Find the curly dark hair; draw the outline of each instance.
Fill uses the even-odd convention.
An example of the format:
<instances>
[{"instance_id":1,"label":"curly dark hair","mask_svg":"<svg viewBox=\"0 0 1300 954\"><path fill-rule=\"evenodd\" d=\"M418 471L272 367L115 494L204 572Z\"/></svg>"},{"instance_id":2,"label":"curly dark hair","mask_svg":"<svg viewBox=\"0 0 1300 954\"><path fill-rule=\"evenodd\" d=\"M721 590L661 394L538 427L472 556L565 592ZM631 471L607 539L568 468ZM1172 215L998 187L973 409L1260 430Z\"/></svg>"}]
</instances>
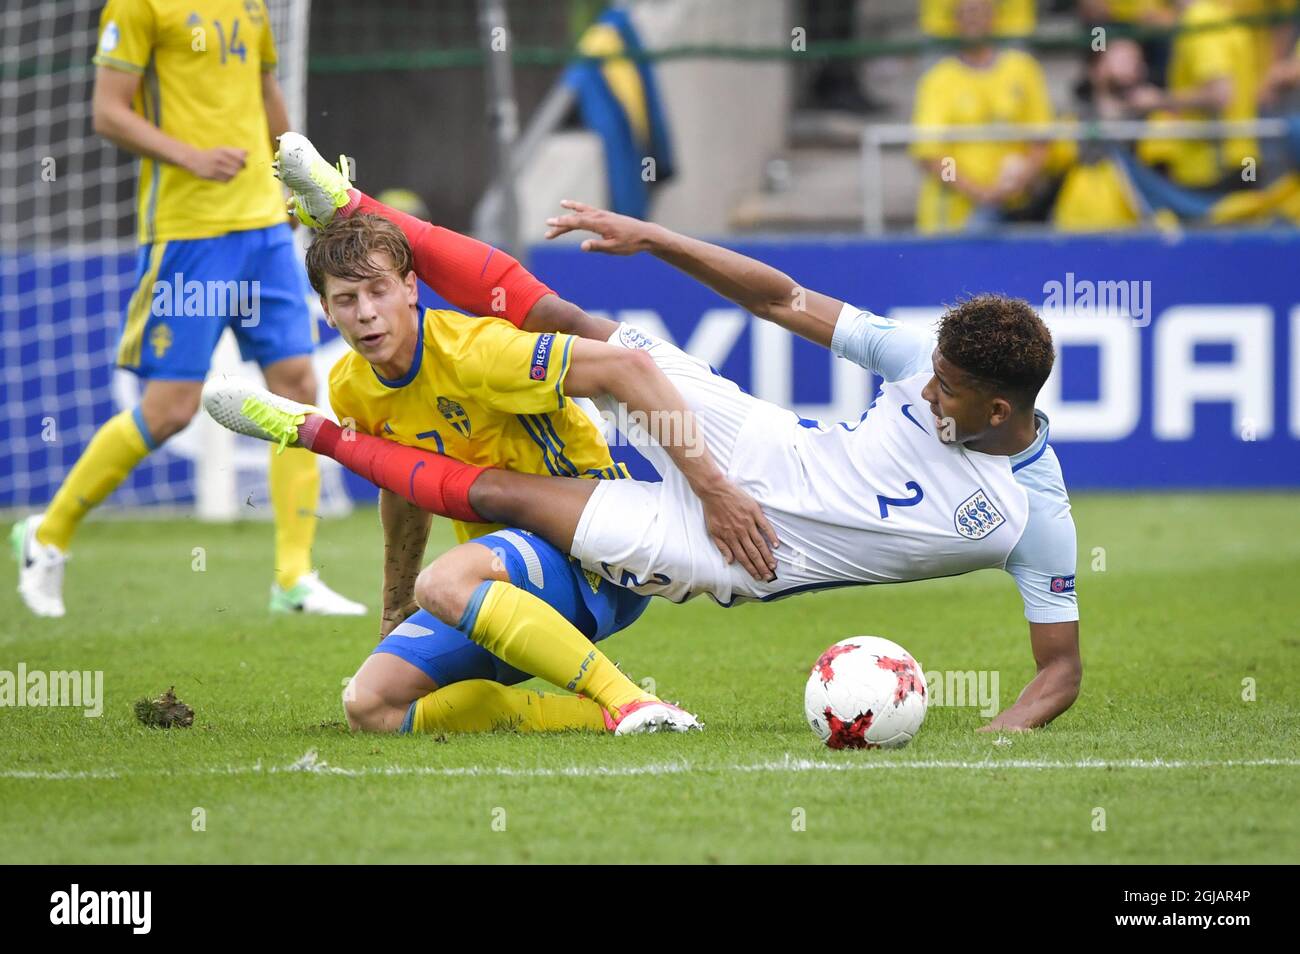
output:
<instances>
[{"instance_id":1,"label":"curly dark hair","mask_svg":"<svg viewBox=\"0 0 1300 954\"><path fill-rule=\"evenodd\" d=\"M1051 332L1026 300L995 294L983 294L960 302L948 310L940 320L937 345L942 356L991 391L1004 391L1019 403L1032 404L1052 369L1055 356Z\"/></svg>"},{"instance_id":2,"label":"curly dark hair","mask_svg":"<svg viewBox=\"0 0 1300 954\"><path fill-rule=\"evenodd\" d=\"M413 268L413 252L407 239L399 227L383 217L367 213L358 213L345 218L338 216L314 238L306 253L306 266L311 286L321 295L325 295L325 279L327 275L349 280L370 279L383 273L371 262L371 255L377 251L387 254L398 274L405 276Z\"/></svg>"}]
</instances>

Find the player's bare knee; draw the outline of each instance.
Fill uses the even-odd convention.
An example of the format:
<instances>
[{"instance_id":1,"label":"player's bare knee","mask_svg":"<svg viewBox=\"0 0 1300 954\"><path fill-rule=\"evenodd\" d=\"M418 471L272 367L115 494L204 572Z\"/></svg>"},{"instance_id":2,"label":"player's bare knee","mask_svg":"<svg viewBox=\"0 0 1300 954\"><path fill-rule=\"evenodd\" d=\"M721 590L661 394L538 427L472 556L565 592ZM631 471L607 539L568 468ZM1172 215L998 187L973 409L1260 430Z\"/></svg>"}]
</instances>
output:
<instances>
[{"instance_id":1,"label":"player's bare knee","mask_svg":"<svg viewBox=\"0 0 1300 954\"><path fill-rule=\"evenodd\" d=\"M345 714L350 729L355 732L378 732L387 730L387 718L389 706L381 694L354 677L344 689L342 699Z\"/></svg>"},{"instance_id":2,"label":"player's bare knee","mask_svg":"<svg viewBox=\"0 0 1300 954\"><path fill-rule=\"evenodd\" d=\"M485 580L481 573L466 573L461 567L439 569L436 562L423 570L417 580L415 590L417 604L446 624L453 626L458 625L467 608L475 590Z\"/></svg>"},{"instance_id":3,"label":"player's bare knee","mask_svg":"<svg viewBox=\"0 0 1300 954\"><path fill-rule=\"evenodd\" d=\"M314 375L309 369L305 375L293 379L280 388L277 393L294 401L305 404L315 404L318 398L318 386Z\"/></svg>"},{"instance_id":4,"label":"player's bare knee","mask_svg":"<svg viewBox=\"0 0 1300 954\"><path fill-rule=\"evenodd\" d=\"M449 625L458 625L476 589L485 581L496 579L509 579L503 561L489 547L476 543L467 543L454 548L436 559L418 575L415 587L416 601L421 607Z\"/></svg>"}]
</instances>

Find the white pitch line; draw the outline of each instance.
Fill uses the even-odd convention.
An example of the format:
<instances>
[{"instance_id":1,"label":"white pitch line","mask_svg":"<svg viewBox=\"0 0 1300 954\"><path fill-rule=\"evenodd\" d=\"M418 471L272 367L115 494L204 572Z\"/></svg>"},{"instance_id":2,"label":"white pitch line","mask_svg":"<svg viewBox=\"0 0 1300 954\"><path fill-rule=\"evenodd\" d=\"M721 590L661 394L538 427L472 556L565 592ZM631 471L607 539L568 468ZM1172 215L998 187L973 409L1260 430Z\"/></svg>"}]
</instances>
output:
<instances>
[{"instance_id":1,"label":"white pitch line","mask_svg":"<svg viewBox=\"0 0 1300 954\"><path fill-rule=\"evenodd\" d=\"M1079 769L1183 769L1279 766L1300 767L1300 758L1271 758L1251 760L1185 760L1139 759L1116 760L1094 759L1072 761L1013 759L994 759L979 761L930 760L877 762L863 761L826 762L786 756L784 760L748 765L729 766L731 770L740 772L787 771L841 771L907 769L1000 770L1007 769L1042 770Z\"/></svg>"},{"instance_id":2,"label":"white pitch line","mask_svg":"<svg viewBox=\"0 0 1300 954\"><path fill-rule=\"evenodd\" d=\"M685 761L627 766L578 765L555 768L405 766L401 765L371 766L357 769L330 765L311 750L295 763L279 766L248 765L169 770L106 769L45 771L10 769L0 770L0 779L51 781L110 780L131 777L228 776L287 774L303 774L352 778L386 776L465 778L568 778L623 777L723 773L786 773L933 770L980 771L1026 770L1030 771L1110 769L1165 770L1220 768L1300 767L1300 758L1272 758L1245 760L1088 759L1075 761L1008 759L976 761L938 760L901 761L850 760L830 762L786 756L779 760L747 764L693 764Z\"/></svg>"}]
</instances>

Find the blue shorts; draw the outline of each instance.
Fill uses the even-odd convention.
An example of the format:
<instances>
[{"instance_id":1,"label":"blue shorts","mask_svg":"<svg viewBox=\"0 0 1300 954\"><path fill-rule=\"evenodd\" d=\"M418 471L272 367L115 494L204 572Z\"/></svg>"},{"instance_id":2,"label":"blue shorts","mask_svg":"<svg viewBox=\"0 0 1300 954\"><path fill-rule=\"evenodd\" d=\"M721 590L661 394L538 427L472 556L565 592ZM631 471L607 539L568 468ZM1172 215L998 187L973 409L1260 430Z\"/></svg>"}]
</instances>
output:
<instances>
[{"instance_id":1,"label":"blue shorts","mask_svg":"<svg viewBox=\"0 0 1300 954\"><path fill-rule=\"evenodd\" d=\"M135 290L129 301L118 354L118 365L147 379L202 380L208 372L212 353L227 326L235 332L242 357L264 367L286 358L311 354L316 344L316 328L307 306L308 284L287 223L269 227L235 232L212 238L167 241L143 245L139 248Z\"/></svg>"},{"instance_id":2,"label":"blue shorts","mask_svg":"<svg viewBox=\"0 0 1300 954\"><path fill-rule=\"evenodd\" d=\"M541 538L522 530L502 530L472 540L496 552L506 566L511 584L543 599L594 643L629 626L642 614L649 599L593 574L587 574L577 562ZM510 686L532 677L510 666L470 639L466 634L421 610L397 626L373 651L398 656L425 672L439 687L470 679L486 679Z\"/></svg>"}]
</instances>

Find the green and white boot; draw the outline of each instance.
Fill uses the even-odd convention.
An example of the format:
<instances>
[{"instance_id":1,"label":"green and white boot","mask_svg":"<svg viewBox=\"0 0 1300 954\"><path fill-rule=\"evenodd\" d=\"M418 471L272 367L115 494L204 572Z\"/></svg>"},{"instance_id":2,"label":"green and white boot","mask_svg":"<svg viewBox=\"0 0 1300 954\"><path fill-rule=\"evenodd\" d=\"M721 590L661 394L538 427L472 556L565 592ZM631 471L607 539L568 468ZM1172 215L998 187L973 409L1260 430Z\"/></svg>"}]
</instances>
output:
<instances>
[{"instance_id":1,"label":"green and white boot","mask_svg":"<svg viewBox=\"0 0 1300 954\"><path fill-rule=\"evenodd\" d=\"M317 573L313 572L302 576L291 588L285 589L274 583L271 589L270 612L301 613L321 615L350 616L364 615L368 610L364 605L345 597L329 588L319 577Z\"/></svg>"},{"instance_id":2,"label":"green and white boot","mask_svg":"<svg viewBox=\"0 0 1300 954\"><path fill-rule=\"evenodd\" d=\"M297 428L312 414L323 414L320 409L277 395L247 379L229 375L214 375L205 384L202 391L202 403L209 415L226 429L278 445L281 451L287 446L296 446L298 442Z\"/></svg>"},{"instance_id":3,"label":"green and white boot","mask_svg":"<svg viewBox=\"0 0 1300 954\"><path fill-rule=\"evenodd\" d=\"M19 569L18 591L29 610L39 617L61 617L66 614L62 595L64 566L69 557L55 546L40 543L35 536L44 514L36 514L15 523L10 534L11 547Z\"/></svg>"},{"instance_id":4,"label":"green and white boot","mask_svg":"<svg viewBox=\"0 0 1300 954\"><path fill-rule=\"evenodd\" d=\"M273 163L274 174L292 191L289 211L305 225L313 229L323 229L329 224L338 209L346 206L353 200L348 191L352 186L344 170L347 165L346 156L340 156L338 166L333 166L324 159L306 137L298 133L288 132L279 137L279 145Z\"/></svg>"}]
</instances>

